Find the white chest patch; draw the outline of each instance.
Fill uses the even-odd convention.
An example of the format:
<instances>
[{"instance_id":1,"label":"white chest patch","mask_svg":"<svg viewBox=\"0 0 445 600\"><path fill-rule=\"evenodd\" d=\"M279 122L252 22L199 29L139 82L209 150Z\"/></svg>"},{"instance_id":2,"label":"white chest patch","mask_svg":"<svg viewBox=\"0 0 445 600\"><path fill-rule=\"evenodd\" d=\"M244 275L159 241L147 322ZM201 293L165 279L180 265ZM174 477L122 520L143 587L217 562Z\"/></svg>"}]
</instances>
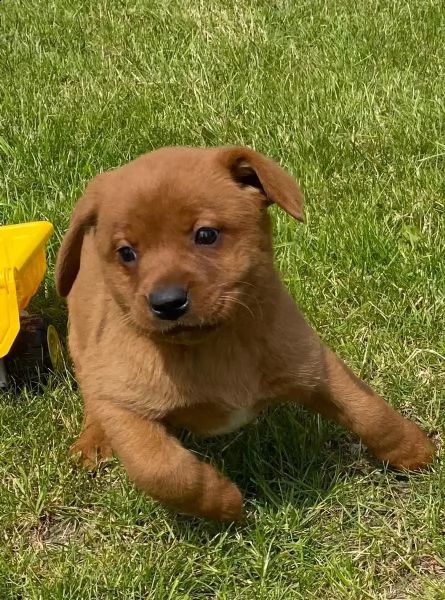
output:
<instances>
[{"instance_id":1,"label":"white chest patch","mask_svg":"<svg viewBox=\"0 0 445 600\"><path fill-rule=\"evenodd\" d=\"M257 417L257 413L249 409L241 408L233 411L230 415L226 424L221 427L216 429L211 432L211 435L218 435L227 434L232 432L240 428L248 423L252 421Z\"/></svg>"}]
</instances>

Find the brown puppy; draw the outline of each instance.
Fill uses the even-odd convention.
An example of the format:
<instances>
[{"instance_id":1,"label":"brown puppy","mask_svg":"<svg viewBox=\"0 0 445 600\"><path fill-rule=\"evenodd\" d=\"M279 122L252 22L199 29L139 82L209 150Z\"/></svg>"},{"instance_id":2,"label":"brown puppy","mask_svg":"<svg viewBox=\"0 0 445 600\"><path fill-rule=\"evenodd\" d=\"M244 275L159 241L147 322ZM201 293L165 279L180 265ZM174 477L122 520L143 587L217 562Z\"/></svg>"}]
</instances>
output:
<instances>
[{"instance_id":1,"label":"brown puppy","mask_svg":"<svg viewBox=\"0 0 445 600\"><path fill-rule=\"evenodd\" d=\"M154 498L182 512L212 519L235 520L242 515L242 496L236 485L184 448L171 431L180 426L202 435L225 433L245 424L266 407L277 402L298 402L340 423L358 435L377 458L403 469L417 469L430 463L434 450L426 435L414 423L403 418L350 371L340 359L323 344L304 319L280 281L273 264L271 232L267 206L274 202L295 218L303 220L302 199L296 183L275 162L245 147L225 147L209 149L165 148L143 156L121 168L95 177L76 206L58 256L55 278L60 295L68 297L70 323L69 344L85 403L84 429L73 448L87 463L115 451L134 483Z\"/></svg>"}]
</instances>

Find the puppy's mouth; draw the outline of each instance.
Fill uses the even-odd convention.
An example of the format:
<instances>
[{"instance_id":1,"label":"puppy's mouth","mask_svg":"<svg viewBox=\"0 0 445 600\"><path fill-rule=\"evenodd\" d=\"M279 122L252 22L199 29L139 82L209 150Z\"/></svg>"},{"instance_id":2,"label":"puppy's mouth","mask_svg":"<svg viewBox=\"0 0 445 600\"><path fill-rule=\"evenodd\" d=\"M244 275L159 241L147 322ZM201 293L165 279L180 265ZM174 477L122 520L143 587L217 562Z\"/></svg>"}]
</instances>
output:
<instances>
[{"instance_id":1,"label":"puppy's mouth","mask_svg":"<svg viewBox=\"0 0 445 600\"><path fill-rule=\"evenodd\" d=\"M155 327L155 335L167 341L182 343L192 343L200 341L220 329L223 324L227 319L224 309L224 303L219 302L215 302L214 309L211 315L207 315L207 318L187 313L184 318L180 318L176 321L158 321Z\"/></svg>"},{"instance_id":2,"label":"puppy's mouth","mask_svg":"<svg viewBox=\"0 0 445 600\"><path fill-rule=\"evenodd\" d=\"M212 311L206 315L204 310L200 314L193 311L187 312L184 316L180 316L177 320L164 320L150 315L148 320L142 316L139 321L143 323L143 330L158 342L169 342L181 344L192 344L203 341L232 321L232 315L233 309L242 303L236 301L236 297L233 292L231 295L223 294L212 303ZM135 313L135 320L137 324L139 314ZM146 300L144 295L143 299L145 304Z\"/></svg>"},{"instance_id":3,"label":"puppy's mouth","mask_svg":"<svg viewBox=\"0 0 445 600\"><path fill-rule=\"evenodd\" d=\"M220 323L202 324L190 325L179 323L177 323L172 326L162 330L158 332L163 335L169 337L196 335L200 337L209 333L213 332L219 328L221 324Z\"/></svg>"}]
</instances>

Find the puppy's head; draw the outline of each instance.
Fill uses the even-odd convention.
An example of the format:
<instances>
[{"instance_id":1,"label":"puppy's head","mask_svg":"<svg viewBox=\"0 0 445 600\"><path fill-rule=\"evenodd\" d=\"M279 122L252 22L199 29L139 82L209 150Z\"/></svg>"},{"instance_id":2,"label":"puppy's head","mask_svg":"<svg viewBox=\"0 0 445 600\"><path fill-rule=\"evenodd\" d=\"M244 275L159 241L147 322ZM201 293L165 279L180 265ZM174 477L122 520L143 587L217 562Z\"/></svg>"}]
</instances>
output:
<instances>
[{"instance_id":1,"label":"puppy's head","mask_svg":"<svg viewBox=\"0 0 445 600\"><path fill-rule=\"evenodd\" d=\"M258 305L257 285L272 269L271 240L267 206L275 202L295 219L302 220L302 198L297 184L277 163L252 150L241 147L226 147L207 149L173 147L161 149L143 156L120 168L100 175L93 179L74 209L69 228L62 242L56 265L56 286L62 296L68 296L78 272L84 232L91 229L102 265L105 284L131 323L150 334L161 335L167 340L178 341L200 336L222 325L240 311L251 311L251 306Z\"/></svg>"}]
</instances>

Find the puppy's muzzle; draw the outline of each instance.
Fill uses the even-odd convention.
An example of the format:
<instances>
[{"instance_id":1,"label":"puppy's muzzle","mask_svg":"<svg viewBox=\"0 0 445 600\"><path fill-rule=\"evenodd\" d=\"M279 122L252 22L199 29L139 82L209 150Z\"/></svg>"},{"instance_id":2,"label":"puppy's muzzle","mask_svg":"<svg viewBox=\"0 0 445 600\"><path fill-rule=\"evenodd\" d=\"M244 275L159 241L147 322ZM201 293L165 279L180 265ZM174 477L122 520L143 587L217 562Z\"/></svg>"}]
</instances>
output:
<instances>
[{"instance_id":1,"label":"puppy's muzzle","mask_svg":"<svg viewBox=\"0 0 445 600\"><path fill-rule=\"evenodd\" d=\"M188 293L186 289L179 286L169 286L156 289L148 295L148 302L150 309L155 316L160 319L174 321L178 319L187 312L189 305Z\"/></svg>"}]
</instances>

